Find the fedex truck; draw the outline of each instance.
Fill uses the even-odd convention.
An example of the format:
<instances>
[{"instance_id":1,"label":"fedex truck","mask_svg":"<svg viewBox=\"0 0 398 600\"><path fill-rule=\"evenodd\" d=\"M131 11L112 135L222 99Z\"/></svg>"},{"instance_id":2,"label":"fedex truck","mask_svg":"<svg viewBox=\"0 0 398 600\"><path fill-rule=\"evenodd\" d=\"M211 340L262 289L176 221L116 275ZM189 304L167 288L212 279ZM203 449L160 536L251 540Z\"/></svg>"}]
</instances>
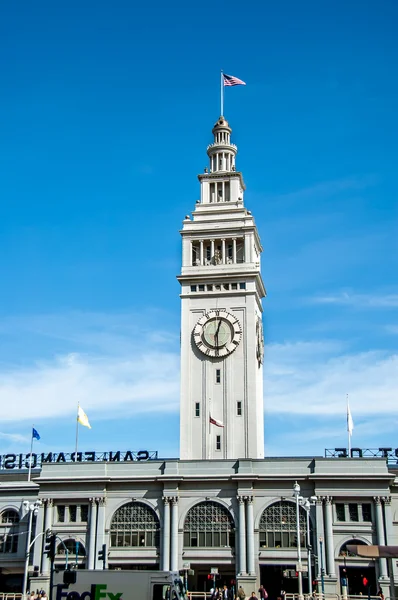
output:
<instances>
[{"instance_id":1,"label":"fedex truck","mask_svg":"<svg viewBox=\"0 0 398 600\"><path fill-rule=\"evenodd\" d=\"M78 570L54 573L54 583L50 600L187 600L183 583L178 572L155 571Z\"/></svg>"}]
</instances>

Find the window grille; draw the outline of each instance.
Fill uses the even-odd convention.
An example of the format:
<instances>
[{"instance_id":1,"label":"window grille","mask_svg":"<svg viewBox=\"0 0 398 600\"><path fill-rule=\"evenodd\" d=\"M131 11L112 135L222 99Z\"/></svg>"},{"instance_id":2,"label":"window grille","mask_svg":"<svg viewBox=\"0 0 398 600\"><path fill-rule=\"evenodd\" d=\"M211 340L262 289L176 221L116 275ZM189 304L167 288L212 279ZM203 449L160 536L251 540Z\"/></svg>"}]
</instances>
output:
<instances>
[{"instance_id":1,"label":"window grille","mask_svg":"<svg viewBox=\"0 0 398 600\"><path fill-rule=\"evenodd\" d=\"M19 533L19 521L20 521L18 512L14 510L7 510L2 512L0 518L0 553L15 553L18 551Z\"/></svg>"},{"instance_id":2,"label":"window grille","mask_svg":"<svg viewBox=\"0 0 398 600\"><path fill-rule=\"evenodd\" d=\"M70 557L76 556L76 549L77 551L78 557L86 557L86 551L83 544L78 540L71 538L63 541L63 543L60 543L57 548L57 555L65 555L65 546L68 551ZM78 546L76 545L78 541Z\"/></svg>"},{"instance_id":3,"label":"window grille","mask_svg":"<svg viewBox=\"0 0 398 600\"><path fill-rule=\"evenodd\" d=\"M216 502L208 501L196 505L189 511L184 524L184 547L234 547L235 543L235 534L233 518L227 509Z\"/></svg>"},{"instance_id":4,"label":"window grille","mask_svg":"<svg viewBox=\"0 0 398 600\"><path fill-rule=\"evenodd\" d=\"M6 510L8 511L4 511L1 515L1 523L4 524L12 524L19 523L19 516L17 512L13 510Z\"/></svg>"},{"instance_id":5,"label":"window grille","mask_svg":"<svg viewBox=\"0 0 398 600\"><path fill-rule=\"evenodd\" d=\"M113 517L111 525L111 546L116 547L138 547L140 546L159 547L159 539L160 525L159 520L156 514L151 508L144 504L139 502L132 502L123 506L116 511Z\"/></svg>"},{"instance_id":6,"label":"window grille","mask_svg":"<svg viewBox=\"0 0 398 600\"><path fill-rule=\"evenodd\" d=\"M296 506L294 502L281 501L270 506L264 510L260 520L259 529L260 547L265 548L297 548ZM306 514L305 509L299 506L299 517L300 539L301 547L306 547L307 541L307 535Z\"/></svg>"}]
</instances>

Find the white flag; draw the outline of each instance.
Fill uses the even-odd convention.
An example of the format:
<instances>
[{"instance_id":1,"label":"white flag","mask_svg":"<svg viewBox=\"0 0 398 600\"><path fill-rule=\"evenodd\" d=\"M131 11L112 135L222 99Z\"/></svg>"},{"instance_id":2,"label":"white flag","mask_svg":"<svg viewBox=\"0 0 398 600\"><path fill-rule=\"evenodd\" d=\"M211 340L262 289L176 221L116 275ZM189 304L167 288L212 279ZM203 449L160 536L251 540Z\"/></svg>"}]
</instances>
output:
<instances>
[{"instance_id":1,"label":"white flag","mask_svg":"<svg viewBox=\"0 0 398 600\"><path fill-rule=\"evenodd\" d=\"M91 426L89 422L88 418L86 414L80 406L79 404L78 408L77 421L82 425L91 429Z\"/></svg>"},{"instance_id":2,"label":"white flag","mask_svg":"<svg viewBox=\"0 0 398 600\"><path fill-rule=\"evenodd\" d=\"M348 397L347 399L347 430L350 436L352 436L352 434L354 426L348 401Z\"/></svg>"}]
</instances>

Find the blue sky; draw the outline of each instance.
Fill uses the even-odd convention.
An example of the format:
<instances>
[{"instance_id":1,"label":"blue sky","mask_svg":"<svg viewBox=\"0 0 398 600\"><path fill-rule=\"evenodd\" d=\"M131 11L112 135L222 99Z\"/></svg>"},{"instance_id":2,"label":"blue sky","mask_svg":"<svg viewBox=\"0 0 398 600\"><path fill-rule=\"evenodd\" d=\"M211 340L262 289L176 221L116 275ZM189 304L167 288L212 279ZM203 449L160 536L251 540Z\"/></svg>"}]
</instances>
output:
<instances>
[{"instance_id":1,"label":"blue sky","mask_svg":"<svg viewBox=\"0 0 398 600\"><path fill-rule=\"evenodd\" d=\"M398 402L398 213L397 190L398 85L396 76L398 4L394 1L337 1L220 2L215 6L183 2L44 2L3 3L0 9L0 262L1 284L0 317L0 451L28 451L30 426L33 422L41 435L36 450L73 450L77 400L89 415L93 430L81 429L81 450L152 449L167 457L179 455L179 313L180 225L200 194L196 176L207 163L206 148L219 112L219 69L246 80L248 86L226 89L225 112L233 128L233 140L239 147L238 164L247 185L245 203L255 216L263 244L263 277L268 293L265 303L265 434L267 455L323 454L325 448L346 445L345 397L348 392L355 425L353 443L361 447L397 446Z\"/></svg>"}]
</instances>

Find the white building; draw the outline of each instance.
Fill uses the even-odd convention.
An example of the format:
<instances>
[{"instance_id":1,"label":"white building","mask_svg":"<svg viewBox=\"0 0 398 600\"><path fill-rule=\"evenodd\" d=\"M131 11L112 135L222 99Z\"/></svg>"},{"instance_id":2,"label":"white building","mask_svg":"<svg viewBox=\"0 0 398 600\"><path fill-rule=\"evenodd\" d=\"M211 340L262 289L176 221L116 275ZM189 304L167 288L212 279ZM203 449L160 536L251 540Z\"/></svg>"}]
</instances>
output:
<instances>
[{"instance_id":1,"label":"white building","mask_svg":"<svg viewBox=\"0 0 398 600\"><path fill-rule=\"evenodd\" d=\"M361 578L366 575L375 594L377 585L389 582L385 559L376 561L349 556L346 543L398 545L397 527L398 491L395 453L375 452L379 457L320 457L264 458L262 369L263 365L262 302L265 292L260 271L261 244L252 214L243 206L244 178L236 169L236 147L230 141L231 128L222 116L213 128L214 142L207 148L211 167L199 177L202 195L191 217L184 219L182 269L180 273L182 313L181 352L181 459L169 460L133 455L83 453L75 463L60 455L44 456L28 482L25 456L9 455L0 459L0 592L21 590L30 516L37 541L33 544L30 568L31 588L48 587L50 561L42 554L45 530L50 529L58 535L56 566L65 566L67 549L69 561L81 568L102 568L97 554L105 543L107 569L190 569L189 588L199 590L211 588L207 577L212 567L218 569L221 583L242 584L248 595L263 583L274 600L282 589L297 592L296 565L298 561L296 510L293 486L297 480L303 498L318 497L307 510L300 508L300 542L303 567L308 567L307 542L308 525L312 551L312 573L320 580L323 567L325 592L340 593L342 568L347 568L350 593L366 593ZM36 516L25 508L40 499L41 503ZM304 591L308 590L308 577L303 573Z\"/></svg>"}]
</instances>

